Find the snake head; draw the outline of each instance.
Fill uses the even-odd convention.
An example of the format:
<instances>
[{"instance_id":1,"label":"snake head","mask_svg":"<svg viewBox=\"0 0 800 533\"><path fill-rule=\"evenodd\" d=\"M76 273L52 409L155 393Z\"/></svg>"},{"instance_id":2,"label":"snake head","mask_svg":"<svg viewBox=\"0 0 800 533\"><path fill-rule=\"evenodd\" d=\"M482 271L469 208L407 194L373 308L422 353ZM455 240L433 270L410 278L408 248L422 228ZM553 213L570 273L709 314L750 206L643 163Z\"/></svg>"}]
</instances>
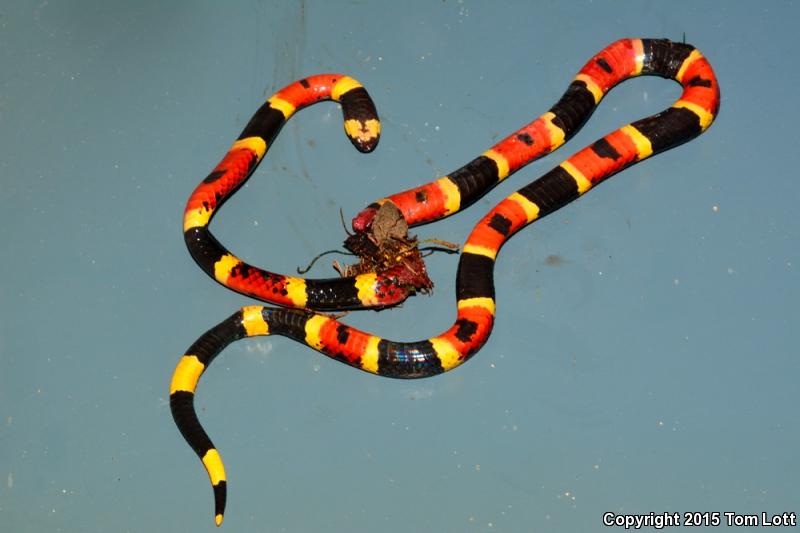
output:
<instances>
[{"instance_id":1,"label":"snake head","mask_svg":"<svg viewBox=\"0 0 800 533\"><path fill-rule=\"evenodd\" d=\"M355 216L352 220L352 227L355 232L360 233L367 231L371 225L377 214L380 207L377 203L370 205Z\"/></svg>"}]
</instances>

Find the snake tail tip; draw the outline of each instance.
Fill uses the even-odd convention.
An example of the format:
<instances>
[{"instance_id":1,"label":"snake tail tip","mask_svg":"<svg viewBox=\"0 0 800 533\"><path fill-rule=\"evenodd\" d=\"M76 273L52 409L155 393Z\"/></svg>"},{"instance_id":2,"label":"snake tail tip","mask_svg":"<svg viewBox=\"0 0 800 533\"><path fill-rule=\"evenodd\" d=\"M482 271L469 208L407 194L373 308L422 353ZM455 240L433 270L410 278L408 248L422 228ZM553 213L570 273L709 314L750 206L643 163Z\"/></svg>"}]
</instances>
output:
<instances>
[{"instance_id":1,"label":"snake tail tip","mask_svg":"<svg viewBox=\"0 0 800 533\"><path fill-rule=\"evenodd\" d=\"M218 528L219 527L222 525L223 519L223 515L221 514L216 514L215 517L215 524Z\"/></svg>"}]
</instances>

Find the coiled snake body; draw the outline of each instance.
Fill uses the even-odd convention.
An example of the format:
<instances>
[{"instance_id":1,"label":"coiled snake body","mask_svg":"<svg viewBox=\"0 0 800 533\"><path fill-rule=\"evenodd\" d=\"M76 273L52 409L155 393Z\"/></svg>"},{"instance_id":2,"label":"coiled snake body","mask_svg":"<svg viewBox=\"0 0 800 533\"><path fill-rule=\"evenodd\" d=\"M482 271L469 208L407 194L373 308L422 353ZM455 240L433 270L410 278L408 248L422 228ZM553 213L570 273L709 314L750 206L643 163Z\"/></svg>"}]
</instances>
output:
<instances>
[{"instance_id":1,"label":"coiled snake body","mask_svg":"<svg viewBox=\"0 0 800 533\"><path fill-rule=\"evenodd\" d=\"M352 220L355 232L368 232L380 208L387 203L397 207L409 225L425 224L464 209L525 164L559 147L580 128L609 89L621 81L640 75L654 75L676 80L684 89L679 99L667 110L622 127L584 148L535 181L506 197L477 223L462 248L456 279L457 310L454 324L445 332L421 341L395 342L353 328L317 311L392 306L419 289L417 274L400 265L351 277L314 280L272 273L245 263L222 246L207 228L217 209L244 183L264 156L271 141L295 111L324 99L341 102L346 133L358 150L371 151L377 142L381 129L373 103L362 86L351 77L335 74L313 76L293 83L275 94L258 110L224 158L190 196L184 215L184 239L197 264L217 281L237 291L283 307L246 306L205 333L185 353L177 365L170 386L170 404L175 423L208 472L215 495L215 522L221 525L226 499L226 476L219 453L200 424L192 403L200 376L219 353L234 340L261 335L280 335L296 340L328 356L364 371L395 378L423 378L446 372L465 362L485 344L493 327L495 310L493 267L499 248L518 230L574 200L600 182L628 166L694 138L708 128L717 114L720 100L717 80L709 63L692 45L657 39L622 39L601 50L581 69L558 102L550 110L454 172L425 185L374 202Z\"/></svg>"}]
</instances>

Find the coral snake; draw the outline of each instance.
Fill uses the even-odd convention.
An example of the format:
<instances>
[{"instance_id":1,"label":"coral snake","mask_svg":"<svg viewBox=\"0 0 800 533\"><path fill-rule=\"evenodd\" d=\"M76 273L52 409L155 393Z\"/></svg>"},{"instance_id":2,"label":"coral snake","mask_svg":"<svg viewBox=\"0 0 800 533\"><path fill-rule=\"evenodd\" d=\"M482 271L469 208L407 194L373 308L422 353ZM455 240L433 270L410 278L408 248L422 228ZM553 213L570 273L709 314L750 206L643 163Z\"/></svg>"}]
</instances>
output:
<instances>
[{"instance_id":1,"label":"coral snake","mask_svg":"<svg viewBox=\"0 0 800 533\"><path fill-rule=\"evenodd\" d=\"M359 151L370 152L378 141L380 126L373 103L363 87L353 78L332 73L300 79L276 93L257 111L223 159L189 197L184 217L184 239L194 259L208 274L231 289L283 307L246 306L205 333L184 354L174 372L170 387L170 403L174 421L207 470L215 496L215 522L221 525L226 499L226 477L221 457L198 420L192 401L201 375L216 356L233 340L262 335L281 335L296 340L332 358L370 373L396 378L423 378L451 370L473 356L486 342L492 330L495 312L493 269L498 250L513 234L532 222L568 204L600 182L628 166L694 138L708 128L717 114L720 100L717 80L708 61L691 45L660 39L622 39L601 50L579 71L559 101L548 112L507 137L455 172L422 186L384 198L368 206L352 220L355 232L368 232L379 208L387 203L396 206L410 226L443 218L470 205L495 185L535 158L555 150L580 128L609 89L621 81L640 75L654 75L678 81L684 89L679 99L668 109L620 128L584 148L535 181L506 197L478 222L462 247L456 279L457 310L454 324L443 333L421 341L395 342L353 328L317 311L389 306L400 302L416 290L414 276L401 266L351 277L315 280L275 274L247 264L223 247L207 229L216 210L249 178L283 125L297 110L322 100L336 100L343 108L345 132Z\"/></svg>"}]
</instances>

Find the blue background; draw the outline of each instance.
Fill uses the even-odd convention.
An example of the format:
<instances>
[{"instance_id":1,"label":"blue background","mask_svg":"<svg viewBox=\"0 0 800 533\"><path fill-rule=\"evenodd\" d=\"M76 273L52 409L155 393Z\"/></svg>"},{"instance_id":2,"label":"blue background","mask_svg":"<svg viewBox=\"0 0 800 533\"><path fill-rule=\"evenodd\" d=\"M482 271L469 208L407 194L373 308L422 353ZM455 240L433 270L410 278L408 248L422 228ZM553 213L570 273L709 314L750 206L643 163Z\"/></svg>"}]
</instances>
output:
<instances>
[{"instance_id":1,"label":"blue background","mask_svg":"<svg viewBox=\"0 0 800 533\"><path fill-rule=\"evenodd\" d=\"M368 86L383 119L382 144L371 156L355 153L342 133L338 106L324 103L298 114L284 129L254 177L223 209L212 225L223 244L253 263L286 273L341 242L340 207L348 218L375 199L447 174L552 106L585 60L620 37L664 37L693 43L709 58L719 78L723 101L718 121L700 138L624 172L571 205L526 229L503 248L496 265L497 325L487 346L467 365L437 378L407 383L366 375L281 337L244 340L228 348L207 373L197 395L199 415L227 461L230 494L225 531L458 532L599 531L603 512L630 513L706 511L749 513L799 511L798 349L792 332L798 325L797 123L796 2L335 2L37 2L7 2L0 10L0 418L0 530L12 532L213 532L211 489L201 465L176 431L168 409L168 382L179 356L202 332L251 300L218 286L194 265L181 239L181 215L187 196L225 153L254 110L274 91L305 74L333 71L347 72ZM525 168L466 211L415 233L459 243L489 207L611 129L667 107L681 93L677 83L639 78L613 90L584 129L560 152ZM453 322L456 257L440 254L427 260L437 288L433 297L415 297L398 310L349 314L344 321L396 340L422 339L444 330ZM327 257L310 275L331 276Z\"/></svg>"}]
</instances>

